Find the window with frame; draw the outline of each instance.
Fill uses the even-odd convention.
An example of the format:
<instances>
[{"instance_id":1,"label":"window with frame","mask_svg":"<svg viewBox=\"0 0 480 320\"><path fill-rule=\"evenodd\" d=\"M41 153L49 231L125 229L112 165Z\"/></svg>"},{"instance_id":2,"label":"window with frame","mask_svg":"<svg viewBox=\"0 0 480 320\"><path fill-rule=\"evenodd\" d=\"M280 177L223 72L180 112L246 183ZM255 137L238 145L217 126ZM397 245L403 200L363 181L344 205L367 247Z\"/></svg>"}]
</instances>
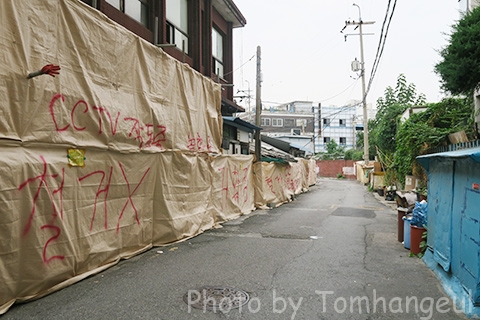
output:
<instances>
[{"instance_id":1,"label":"window with frame","mask_svg":"<svg viewBox=\"0 0 480 320\"><path fill-rule=\"evenodd\" d=\"M306 119L297 119L296 122L296 126L299 127L306 126Z\"/></svg>"},{"instance_id":2,"label":"window with frame","mask_svg":"<svg viewBox=\"0 0 480 320\"><path fill-rule=\"evenodd\" d=\"M346 137L340 137L339 140L339 144L342 145L346 145Z\"/></svg>"},{"instance_id":3,"label":"window with frame","mask_svg":"<svg viewBox=\"0 0 480 320\"><path fill-rule=\"evenodd\" d=\"M323 121L323 125L325 126L329 126L330 124L330 119L326 118L324 118Z\"/></svg>"},{"instance_id":4,"label":"window with frame","mask_svg":"<svg viewBox=\"0 0 480 320\"><path fill-rule=\"evenodd\" d=\"M294 119L284 119L284 126L287 127L293 127L295 126L295 122Z\"/></svg>"},{"instance_id":5,"label":"window with frame","mask_svg":"<svg viewBox=\"0 0 480 320\"><path fill-rule=\"evenodd\" d=\"M94 7L94 5L93 0L80 0L83 2L89 5L90 6Z\"/></svg>"},{"instance_id":6,"label":"window with frame","mask_svg":"<svg viewBox=\"0 0 480 320\"><path fill-rule=\"evenodd\" d=\"M143 25L148 28L149 20L149 9L148 0L106 0L106 2L127 15L139 22Z\"/></svg>"},{"instance_id":7,"label":"window with frame","mask_svg":"<svg viewBox=\"0 0 480 320\"><path fill-rule=\"evenodd\" d=\"M224 72L224 37L216 28L212 28L212 56L213 62L212 60L213 73L219 77L223 78Z\"/></svg>"},{"instance_id":8,"label":"window with frame","mask_svg":"<svg viewBox=\"0 0 480 320\"><path fill-rule=\"evenodd\" d=\"M324 143L329 143L330 141L330 137L324 137L323 140Z\"/></svg>"},{"instance_id":9,"label":"window with frame","mask_svg":"<svg viewBox=\"0 0 480 320\"><path fill-rule=\"evenodd\" d=\"M346 125L346 119L339 119L339 126L341 127L345 127Z\"/></svg>"},{"instance_id":10,"label":"window with frame","mask_svg":"<svg viewBox=\"0 0 480 320\"><path fill-rule=\"evenodd\" d=\"M270 118L261 118L261 124L262 128L264 126L270 126L271 120Z\"/></svg>"},{"instance_id":11,"label":"window with frame","mask_svg":"<svg viewBox=\"0 0 480 320\"><path fill-rule=\"evenodd\" d=\"M283 127L283 119L279 118L273 118L272 121L272 126L277 127Z\"/></svg>"},{"instance_id":12,"label":"window with frame","mask_svg":"<svg viewBox=\"0 0 480 320\"><path fill-rule=\"evenodd\" d=\"M188 41L189 43L188 26L188 0L166 0L166 7L167 29L167 42L171 44L175 44L177 48L188 54L189 52Z\"/></svg>"}]
</instances>

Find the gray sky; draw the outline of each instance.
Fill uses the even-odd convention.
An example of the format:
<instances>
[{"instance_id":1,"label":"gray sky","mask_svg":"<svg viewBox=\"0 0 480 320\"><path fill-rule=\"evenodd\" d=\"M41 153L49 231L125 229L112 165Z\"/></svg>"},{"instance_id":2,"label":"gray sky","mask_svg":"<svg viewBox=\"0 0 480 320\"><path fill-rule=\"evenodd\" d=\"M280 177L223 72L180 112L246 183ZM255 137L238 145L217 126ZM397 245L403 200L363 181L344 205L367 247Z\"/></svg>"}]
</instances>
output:
<instances>
[{"instance_id":1,"label":"gray sky","mask_svg":"<svg viewBox=\"0 0 480 320\"><path fill-rule=\"evenodd\" d=\"M375 21L374 25L363 25L363 33L373 33L373 35L364 35L364 48L366 71L366 80L368 84L379 41L382 26L387 9L388 0L233 0L247 20L247 26L234 30L234 76L235 90L248 90L248 82L254 96L256 81L256 47L261 46L261 66L263 78L261 97L265 106L300 100L320 102L324 105L344 105L351 101L361 99L361 81L355 72L351 71L351 62L356 58L360 61L360 37L356 35L348 36L346 42L343 34L359 34L351 25L341 33L346 20L359 20L359 10L353 3L360 7L362 21ZM426 94L427 102L438 102L444 97L440 89L439 78L434 72L434 65L440 61L438 51L447 45L451 27L460 18L458 0L399 0L396 5L388 32L382 56L366 102L375 106L378 98L383 96L387 86L395 87L398 76L402 73L406 76L407 82L415 84L418 93ZM253 98L251 106L256 105ZM244 101L240 105L246 106Z\"/></svg>"}]
</instances>

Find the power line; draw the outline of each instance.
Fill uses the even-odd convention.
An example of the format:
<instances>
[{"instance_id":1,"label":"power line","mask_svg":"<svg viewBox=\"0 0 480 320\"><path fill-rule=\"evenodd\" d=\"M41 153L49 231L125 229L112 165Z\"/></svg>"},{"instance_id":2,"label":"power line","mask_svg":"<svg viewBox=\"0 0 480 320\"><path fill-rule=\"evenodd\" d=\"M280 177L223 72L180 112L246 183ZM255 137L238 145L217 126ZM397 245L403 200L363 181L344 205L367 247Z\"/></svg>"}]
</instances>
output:
<instances>
[{"instance_id":1,"label":"power line","mask_svg":"<svg viewBox=\"0 0 480 320\"><path fill-rule=\"evenodd\" d=\"M226 73L222 76L225 76L233 73L237 71L247 64L249 62L256 56L254 54L252 57L236 69L231 71L231 72Z\"/></svg>"},{"instance_id":2,"label":"power line","mask_svg":"<svg viewBox=\"0 0 480 320\"><path fill-rule=\"evenodd\" d=\"M331 97L320 101L320 102L324 102L332 99L337 97L338 96L342 94L352 87L352 86L356 85L359 78L358 77L355 81L342 91L339 93Z\"/></svg>"},{"instance_id":3,"label":"power line","mask_svg":"<svg viewBox=\"0 0 480 320\"><path fill-rule=\"evenodd\" d=\"M391 3L391 0L389 0L387 6L387 10L386 10L384 19L382 25L379 39L379 43L378 43L376 55L374 61L372 65L372 70L371 77L378 61L381 49L383 36L388 15Z\"/></svg>"},{"instance_id":4,"label":"power line","mask_svg":"<svg viewBox=\"0 0 480 320\"><path fill-rule=\"evenodd\" d=\"M366 92L365 93L365 97L366 97L370 89L378 67L380 60L382 56L388 33L390 24L396 7L397 0L395 0L392 8L391 12L390 12L391 0L389 0L386 11L384 20L382 26L381 33L379 38L379 42L375 59L372 66L372 70ZM388 23L386 22L388 17ZM389 12L391 13L389 17ZM384 28L386 24L386 29ZM385 34L384 31L385 30Z\"/></svg>"}]
</instances>

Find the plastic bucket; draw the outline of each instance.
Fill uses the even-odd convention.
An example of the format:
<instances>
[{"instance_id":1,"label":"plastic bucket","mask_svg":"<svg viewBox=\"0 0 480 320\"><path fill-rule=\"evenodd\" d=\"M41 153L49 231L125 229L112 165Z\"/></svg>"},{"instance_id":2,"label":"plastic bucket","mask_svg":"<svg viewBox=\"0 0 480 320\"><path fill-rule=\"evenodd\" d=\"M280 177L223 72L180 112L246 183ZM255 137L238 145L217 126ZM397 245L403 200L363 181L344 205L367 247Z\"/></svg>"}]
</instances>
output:
<instances>
[{"instance_id":1,"label":"plastic bucket","mask_svg":"<svg viewBox=\"0 0 480 320\"><path fill-rule=\"evenodd\" d=\"M411 220L405 217L403 217L404 227L404 245L405 249L410 249L410 226L411 226L410 222Z\"/></svg>"},{"instance_id":2,"label":"plastic bucket","mask_svg":"<svg viewBox=\"0 0 480 320\"><path fill-rule=\"evenodd\" d=\"M426 230L425 228L412 225L410 225L410 252L415 255L421 252L420 244L423 240L423 234Z\"/></svg>"}]
</instances>

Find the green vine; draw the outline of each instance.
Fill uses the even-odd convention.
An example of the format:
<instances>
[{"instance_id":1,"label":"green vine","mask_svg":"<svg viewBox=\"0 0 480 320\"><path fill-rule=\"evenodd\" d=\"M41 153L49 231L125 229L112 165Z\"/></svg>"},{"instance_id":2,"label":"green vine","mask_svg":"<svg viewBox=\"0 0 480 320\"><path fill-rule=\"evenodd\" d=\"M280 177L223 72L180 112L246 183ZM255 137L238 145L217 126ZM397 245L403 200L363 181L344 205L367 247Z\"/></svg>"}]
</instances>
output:
<instances>
[{"instance_id":1,"label":"green vine","mask_svg":"<svg viewBox=\"0 0 480 320\"><path fill-rule=\"evenodd\" d=\"M375 119L369 121L369 140L371 148L369 154L377 156L385 171L385 185L395 185L401 188L405 185L405 175L413 175L420 178L421 183L420 187L426 187L427 178L424 169L416 160L418 156L426 153L429 149L448 144L448 135L463 130L469 138L475 138L474 113L473 97L461 98L447 98L437 103L426 104L423 94L417 95L415 85L407 83L405 76L401 74L398 78L396 88L386 87L385 96L377 100L377 113ZM413 114L403 123L401 118L404 112L416 106L425 106L425 111Z\"/></svg>"},{"instance_id":2,"label":"green vine","mask_svg":"<svg viewBox=\"0 0 480 320\"><path fill-rule=\"evenodd\" d=\"M473 103L472 99L447 98L438 103L428 104L426 111L414 114L403 124L399 128L396 135L396 151L394 155L393 167L399 178L399 182L404 185L404 180L406 175L414 175L420 178L423 182L424 186L426 185L426 173L416 159L416 157L425 153L428 149L448 144L448 135L463 130L470 136L474 137L473 114Z\"/></svg>"}]
</instances>

